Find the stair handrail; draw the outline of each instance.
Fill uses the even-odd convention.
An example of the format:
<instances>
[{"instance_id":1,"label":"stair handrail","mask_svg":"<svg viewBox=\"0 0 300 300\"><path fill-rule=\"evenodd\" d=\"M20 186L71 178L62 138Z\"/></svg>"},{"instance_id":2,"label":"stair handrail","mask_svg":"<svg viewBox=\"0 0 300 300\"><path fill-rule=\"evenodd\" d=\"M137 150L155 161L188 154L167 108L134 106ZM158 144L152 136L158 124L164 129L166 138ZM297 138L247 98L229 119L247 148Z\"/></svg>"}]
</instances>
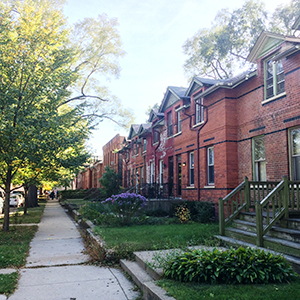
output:
<instances>
[{"instance_id":1,"label":"stair handrail","mask_svg":"<svg viewBox=\"0 0 300 300\"><path fill-rule=\"evenodd\" d=\"M288 216L288 211L289 189L289 185L287 177L283 176L282 180L262 201L257 201L255 205L256 217L257 246L263 247L263 236L269 231L272 226L284 216L286 219ZM264 208L266 212L266 225L263 224L263 212ZM271 206L271 211L269 210Z\"/></svg>"},{"instance_id":2,"label":"stair handrail","mask_svg":"<svg viewBox=\"0 0 300 300\"><path fill-rule=\"evenodd\" d=\"M245 211L249 211L250 203L250 187L249 182L247 177L245 177L243 182L239 185L224 198L219 198L219 234L222 236L226 235L225 234L225 227L230 221L234 219L245 209ZM237 199L235 202L234 197L237 198L238 193L242 191L243 189L244 191L244 203L238 203ZM227 203L227 215L225 219L225 213L224 206L225 208L225 203ZM229 215L229 208L228 203L231 202L231 212Z\"/></svg>"}]
</instances>

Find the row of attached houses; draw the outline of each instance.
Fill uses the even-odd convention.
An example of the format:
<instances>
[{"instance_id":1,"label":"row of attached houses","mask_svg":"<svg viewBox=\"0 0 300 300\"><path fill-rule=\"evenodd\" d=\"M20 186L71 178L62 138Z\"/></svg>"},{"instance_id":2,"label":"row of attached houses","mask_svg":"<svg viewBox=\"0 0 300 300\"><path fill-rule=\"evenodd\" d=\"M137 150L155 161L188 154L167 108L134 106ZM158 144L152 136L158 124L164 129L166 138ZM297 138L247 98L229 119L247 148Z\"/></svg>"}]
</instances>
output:
<instances>
[{"instance_id":1,"label":"row of attached houses","mask_svg":"<svg viewBox=\"0 0 300 300\"><path fill-rule=\"evenodd\" d=\"M268 32L262 32L247 59L257 67L225 80L217 80L195 77L186 88L169 86L158 110L152 110L147 124L132 124L127 138L117 136L109 142L119 144L113 150L109 147L103 147L104 165L114 166L122 175L122 186L151 197L168 198L172 197L193 200L217 202L219 197L223 197L236 187L247 176L250 180L261 181L279 181L285 174L292 180L300 180L300 38L293 36L285 36ZM300 29L300 17L292 27L296 30Z\"/></svg>"}]
</instances>

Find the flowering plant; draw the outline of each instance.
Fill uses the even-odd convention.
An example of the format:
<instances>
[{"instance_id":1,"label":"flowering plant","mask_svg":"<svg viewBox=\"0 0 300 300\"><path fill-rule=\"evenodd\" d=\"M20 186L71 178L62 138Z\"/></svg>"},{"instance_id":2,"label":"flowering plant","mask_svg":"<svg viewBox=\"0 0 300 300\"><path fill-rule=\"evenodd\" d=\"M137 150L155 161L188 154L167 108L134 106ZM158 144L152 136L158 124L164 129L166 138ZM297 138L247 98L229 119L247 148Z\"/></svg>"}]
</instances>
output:
<instances>
[{"instance_id":1,"label":"flowering plant","mask_svg":"<svg viewBox=\"0 0 300 300\"><path fill-rule=\"evenodd\" d=\"M138 194L125 192L117 195L113 195L109 198L108 198L104 201L101 202L104 204L108 204L112 213L113 213L123 221L123 223L128 224L130 223L131 219L137 211L146 205L146 199L145 197Z\"/></svg>"}]
</instances>

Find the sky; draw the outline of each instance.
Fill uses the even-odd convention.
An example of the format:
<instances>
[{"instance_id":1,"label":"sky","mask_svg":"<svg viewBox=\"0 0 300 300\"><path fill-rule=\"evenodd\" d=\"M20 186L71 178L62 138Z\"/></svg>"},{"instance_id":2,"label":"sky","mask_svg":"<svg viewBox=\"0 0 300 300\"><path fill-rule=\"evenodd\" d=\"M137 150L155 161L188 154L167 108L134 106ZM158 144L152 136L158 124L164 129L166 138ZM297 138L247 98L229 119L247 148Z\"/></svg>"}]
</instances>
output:
<instances>
[{"instance_id":1,"label":"sky","mask_svg":"<svg viewBox=\"0 0 300 300\"><path fill-rule=\"evenodd\" d=\"M211 27L211 23L220 9L227 8L231 11L242 6L243 1L238 0L110 0L68 0L64 12L71 24L88 17L96 18L100 14L106 13L109 18L117 18L119 23L118 29L126 55L120 60L121 70L120 77L103 83L111 92L121 100L122 105L130 110L135 118L135 124L145 123L147 119L145 112L148 107L161 102L168 86L188 87L189 82L184 74L183 65L187 57L183 52L182 46L187 39L192 37L199 29ZM110 121L103 121L93 132L88 144L93 155L102 155L102 147L117 134L128 136L129 132L117 126ZM271 12L280 4L288 4L289 0L264 0L267 9Z\"/></svg>"}]
</instances>

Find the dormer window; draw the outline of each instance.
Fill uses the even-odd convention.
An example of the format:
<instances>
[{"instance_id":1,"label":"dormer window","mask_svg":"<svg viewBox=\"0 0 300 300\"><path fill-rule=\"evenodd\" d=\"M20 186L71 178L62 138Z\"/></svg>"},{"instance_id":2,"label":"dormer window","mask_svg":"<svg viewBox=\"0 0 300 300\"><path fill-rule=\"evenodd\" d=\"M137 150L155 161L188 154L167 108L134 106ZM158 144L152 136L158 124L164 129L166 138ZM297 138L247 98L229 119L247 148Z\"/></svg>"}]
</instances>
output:
<instances>
[{"instance_id":1,"label":"dormer window","mask_svg":"<svg viewBox=\"0 0 300 300\"><path fill-rule=\"evenodd\" d=\"M167 115L167 123L168 137L172 136L173 135L173 131L172 116L172 112L169 112Z\"/></svg>"},{"instance_id":2,"label":"dormer window","mask_svg":"<svg viewBox=\"0 0 300 300\"><path fill-rule=\"evenodd\" d=\"M285 80L283 67L282 62L281 60L277 61L273 61L272 59L265 62L265 99L269 99L285 92Z\"/></svg>"},{"instance_id":3,"label":"dormer window","mask_svg":"<svg viewBox=\"0 0 300 300\"><path fill-rule=\"evenodd\" d=\"M202 98L195 100L195 124L198 124L204 121L204 115L203 102L203 98Z\"/></svg>"}]
</instances>

